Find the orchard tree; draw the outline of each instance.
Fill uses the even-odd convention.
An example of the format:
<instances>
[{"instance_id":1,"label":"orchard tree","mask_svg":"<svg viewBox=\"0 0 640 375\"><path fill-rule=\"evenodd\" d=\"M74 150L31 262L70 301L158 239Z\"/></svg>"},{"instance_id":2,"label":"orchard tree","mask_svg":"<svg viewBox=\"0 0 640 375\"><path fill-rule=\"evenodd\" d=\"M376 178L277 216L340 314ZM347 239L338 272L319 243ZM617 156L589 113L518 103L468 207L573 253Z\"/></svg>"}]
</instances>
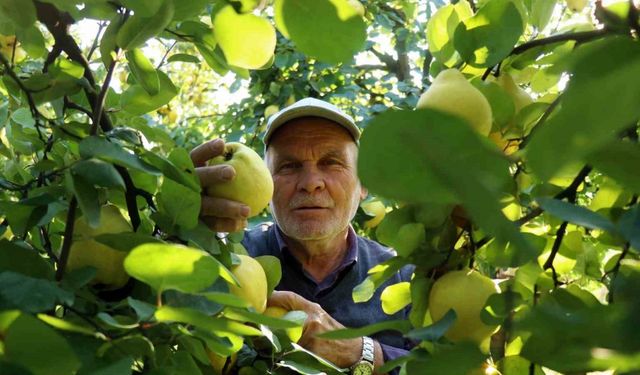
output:
<instances>
[{"instance_id":1,"label":"orchard tree","mask_svg":"<svg viewBox=\"0 0 640 375\"><path fill-rule=\"evenodd\" d=\"M396 329L416 344L409 354L383 366L408 374L580 374L602 370L611 375L640 372L640 206L640 147L637 140L640 115L640 5L637 1L535 0L425 1L397 0L237 0L89 0L0 0L0 287L0 374L308 374L345 372L297 344L306 315L300 311L264 311L264 300L279 282L281 269L274 257L248 258L240 244L242 233L213 233L198 218L202 191L188 152L203 141L217 137L243 142L261 153L260 137L269 115L303 97L318 97L338 105L358 120L363 129L358 166L360 179L373 195L363 202L354 222L357 231L396 249L397 256L369 271L369 277L352 292L354 301L368 301L385 280L404 265L415 265L413 281L386 287L379 302L389 315L411 304L411 318L325 333L327 339L351 338ZM271 219L267 211L251 219L251 225ZM217 102L237 94L239 99L229 105Z\"/></svg>"}]
</instances>

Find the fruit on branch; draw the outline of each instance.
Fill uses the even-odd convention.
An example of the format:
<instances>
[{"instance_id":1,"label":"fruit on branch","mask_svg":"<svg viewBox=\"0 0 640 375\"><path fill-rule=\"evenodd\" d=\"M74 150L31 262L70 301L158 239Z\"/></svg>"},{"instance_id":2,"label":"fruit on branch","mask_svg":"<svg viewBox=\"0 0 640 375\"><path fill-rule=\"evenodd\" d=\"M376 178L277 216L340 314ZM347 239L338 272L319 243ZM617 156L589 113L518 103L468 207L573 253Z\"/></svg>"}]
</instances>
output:
<instances>
[{"instance_id":1,"label":"fruit on branch","mask_svg":"<svg viewBox=\"0 0 640 375\"><path fill-rule=\"evenodd\" d=\"M129 275L124 270L123 261L128 253L114 249L97 241L93 238L102 234L112 234L132 231L132 227L115 205L108 204L101 207L100 214L100 225L96 228L92 228L83 216L76 220L74 226L74 240L71 246L66 270L70 271L89 266L94 267L98 270L91 284L102 284L110 289L116 289L125 285L129 279Z\"/></svg>"},{"instance_id":2,"label":"fruit on branch","mask_svg":"<svg viewBox=\"0 0 640 375\"><path fill-rule=\"evenodd\" d=\"M492 126L492 112L489 102L481 92L469 82L466 79L461 72L456 69L448 69L439 73L427 91L421 95L416 106L418 109L427 108L431 108L452 114L462 118L474 129L479 133L483 135L488 135Z\"/></svg>"},{"instance_id":3,"label":"fruit on branch","mask_svg":"<svg viewBox=\"0 0 640 375\"><path fill-rule=\"evenodd\" d=\"M451 308L456 312L456 320L449 328L444 336L453 342L470 341L480 344L484 342L497 330L497 326L486 325L481 319L481 313L488 299L492 294L499 293L499 289L491 279L474 270L465 269L457 271L451 271L435 281L430 292L429 301L429 311L434 322L442 319Z\"/></svg>"},{"instance_id":4,"label":"fruit on branch","mask_svg":"<svg viewBox=\"0 0 640 375\"><path fill-rule=\"evenodd\" d=\"M511 98L514 104L514 116L518 114L521 110L523 108L533 103L533 100L526 91L516 84L512 76L508 72L503 72L495 79L495 83L499 85ZM503 135L500 131L496 131L489 134L489 139L493 141L506 155L510 155L519 150L519 140L509 140L507 136ZM512 128L514 125L513 121L507 125L507 129Z\"/></svg>"},{"instance_id":5,"label":"fruit on branch","mask_svg":"<svg viewBox=\"0 0 640 375\"><path fill-rule=\"evenodd\" d=\"M232 370L235 365L237 358L237 353L235 353L230 356L222 356L214 352L207 350L207 355L209 359L215 375L227 375L232 373Z\"/></svg>"},{"instance_id":6,"label":"fruit on branch","mask_svg":"<svg viewBox=\"0 0 640 375\"><path fill-rule=\"evenodd\" d=\"M26 55L25 51L20 47L18 42L16 36L8 36L0 35L0 53L2 53L8 61L11 61L13 57L13 61L18 62L24 59ZM15 53L14 50L14 45L15 47Z\"/></svg>"},{"instance_id":7,"label":"fruit on branch","mask_svg":"<svg viewBox=\"0 0 640 375\"><path fill-rule=\"evenodd\" d=\"M258 261L249 256L243 255L236 255L240 258L240 263L232 267L231 271L238 281L239 286L229 285L230 292L246 301L259 313L263 313L266 308L267 292L268 294L267 283L267 278L264 270Z\"/></svg>"},{"instance_id":8,"label":"fruit on branch","mask_svg":"<svg viewBox=\"0 0 640 375\"><path fill-rule=\"evenodd\" d=\"M251 208L250 217L257 215L266 207L271 199L273 192L273 181L270 173L266 165L259 155L252 149L242 144L235 142L230 142L225 145L223 154L209 161L209 165L228 165L233 167L236 173L235 178L229 181L219 183L213 186L208 187L206 191L206 195L242 202Z\"/></svg>"}]
</instances>

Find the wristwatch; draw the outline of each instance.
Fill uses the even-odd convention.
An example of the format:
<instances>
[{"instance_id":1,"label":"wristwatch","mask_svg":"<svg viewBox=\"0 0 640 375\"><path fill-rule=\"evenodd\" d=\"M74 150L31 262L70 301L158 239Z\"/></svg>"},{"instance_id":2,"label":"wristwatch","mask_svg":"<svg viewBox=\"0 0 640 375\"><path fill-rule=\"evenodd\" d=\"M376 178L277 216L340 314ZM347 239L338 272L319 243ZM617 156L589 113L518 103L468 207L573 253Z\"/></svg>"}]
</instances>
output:
<instances>
[{"instance_id":1,"label":"wristwatch","mask_svg":"<svg viewBox=\"0 0 640 375\"><path fill-rule=\"evenodd\" d=\"M372 338L365 336L363 338L363 346L361 359L354 365L351 368L351 375L372 375L374 372L374 355L375 351L374 342Z\"/></svg>"}]
</instances>

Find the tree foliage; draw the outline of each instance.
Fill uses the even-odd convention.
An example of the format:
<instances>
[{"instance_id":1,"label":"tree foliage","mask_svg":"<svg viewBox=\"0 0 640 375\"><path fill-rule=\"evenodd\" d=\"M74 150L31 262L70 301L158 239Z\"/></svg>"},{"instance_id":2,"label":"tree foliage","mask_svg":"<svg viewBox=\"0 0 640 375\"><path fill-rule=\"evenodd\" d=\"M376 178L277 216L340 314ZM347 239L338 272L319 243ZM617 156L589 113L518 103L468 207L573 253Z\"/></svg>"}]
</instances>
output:
<instances>
[{"instance_id":1,"label":"tree foliage","mask_svg":"<svg viewBox=\"0 0 640 375\"><path fill-rule=\"evenodd\" d=\"M246 143L259 151L267 115L304 97L318 97L339 105L364 127L358 166L360 177L372 194L355 217L356 230L396 249L399 255L374 268L353 293L354 301L367 301L392 273L409 263L417 267L413 281L388 287L382 294L382 309L391 314L412 303L411 319L327 333L330 338L358 337L391 328L418 343L409 355L385 365L386 371L398 365L406 374L465 374L490 364L503 374L576 373L599 371L621 374L640 372L640 299L640 234L638 121L640 117L640 3L631 1L493 0L463 1L237 0L0 1L0 313L0 372L15 374L210 374L240 369L244 374L340 372L337 368L291 341L290 333L304 322L304 314L292 311L282 319L260 315L228 290L236 281L230 270L239 260L241 234L217 235L197 220L202 192L187 150L215 136ZM448 314L438 322L429 322L428 297L432 282L447 271L470 266L497 280L502 292L490 297L481 319L501 327L488 348L443 338L456 316ZM490 136L480 136L458 117L433 109L413 110L419 98L440 71L458 68L489 101L494 117ZM95 285L96 267L67 268L74 251L89 251L98 244L124 254L128 283L124 286ZM126 230L106 229L114 221L101 212L108 201L125 214ZM270 291L281 275L277 262L263 259ZM87 35L87 24L97 25L97 35ZM267 212L252 223L269 219Z\"/></svg>"}]
</instances>

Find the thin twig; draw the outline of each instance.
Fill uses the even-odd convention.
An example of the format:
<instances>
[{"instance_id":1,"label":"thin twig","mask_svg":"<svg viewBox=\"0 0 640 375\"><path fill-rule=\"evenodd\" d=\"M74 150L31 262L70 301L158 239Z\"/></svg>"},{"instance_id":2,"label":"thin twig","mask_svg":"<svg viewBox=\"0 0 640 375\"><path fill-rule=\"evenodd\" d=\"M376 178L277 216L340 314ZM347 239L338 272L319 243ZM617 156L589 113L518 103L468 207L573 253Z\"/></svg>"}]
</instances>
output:
<instances>
[{"instance_id":1,"label":"thin twig","mask_svg":"<svg viewBox=\"0 0 640 375\"><path fill-rule=\"evenodd\" d=\"M58 266L56 274L56 280L58 281L62 280L64 274L66 269L66 264L68 259L73 238L73 234L75 222L76 211L78 203L76 198L77 197L73 196L70 201L68 210L67 214L65 230L63 243L58 263L57 264Z\"/></svg>"},{"instance_id":2,"label":"thin twig","mask_svg":"<svg viewBox=\"0 0 640 375\"><path fill-rule=\"evenodd\" d=\"M104 104L107 92L108 92L109 86L117 61L117 59L112 59L108 68L106 77L105 78L100 92L96 99L94 107L94 111L92 119L93 121L92 126L90 132L91 135L96 135L99 127L101 117L103 113Z\"/></svg>"}]
</instances>

